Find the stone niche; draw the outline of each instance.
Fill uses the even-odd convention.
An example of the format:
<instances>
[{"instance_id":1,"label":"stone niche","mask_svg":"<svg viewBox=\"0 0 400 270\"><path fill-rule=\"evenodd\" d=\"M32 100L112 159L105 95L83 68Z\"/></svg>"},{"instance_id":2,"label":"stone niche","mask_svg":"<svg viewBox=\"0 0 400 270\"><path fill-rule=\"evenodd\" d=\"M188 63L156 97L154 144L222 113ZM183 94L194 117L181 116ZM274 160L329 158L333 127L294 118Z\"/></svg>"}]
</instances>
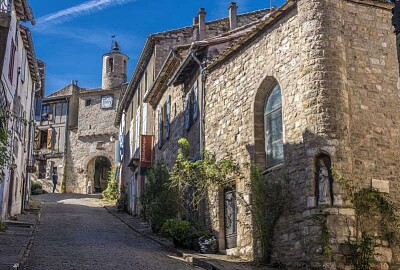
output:
<instances>
[{"instance_id":1,"label":"stone niche","mask_svg":"<svg viewBox=\"0 0 400 270\"><path fill-rule=\"evenodd\" d=\"M333 205L334 201L333 186L333 178L331 166L332 166L331 161L331 157L325 153L321 153L314 159L315 173L314 179L315 185L315 197L317 206L326 205L326 206Z\"/></svg>"}]
</instances>

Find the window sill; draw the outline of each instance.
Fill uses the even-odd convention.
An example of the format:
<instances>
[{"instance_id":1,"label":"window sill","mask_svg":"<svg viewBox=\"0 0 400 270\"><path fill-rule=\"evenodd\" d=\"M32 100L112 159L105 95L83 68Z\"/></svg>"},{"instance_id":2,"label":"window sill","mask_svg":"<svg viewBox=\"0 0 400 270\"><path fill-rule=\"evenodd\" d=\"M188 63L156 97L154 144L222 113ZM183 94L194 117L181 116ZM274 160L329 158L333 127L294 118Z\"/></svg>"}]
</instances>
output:
<instances>
[{"instance_id":1,"label":"window sill","mask_svg":"<svg viewBox=\"0 0 400 270\"><path fill-rule=\"evenodd\" d=\"M284 167L285 163L284 165L284 162L279 162L281 163L278 163L266 168L262 173L264 175L271 172L275 171Z\"/></svg>"}]
</instances>

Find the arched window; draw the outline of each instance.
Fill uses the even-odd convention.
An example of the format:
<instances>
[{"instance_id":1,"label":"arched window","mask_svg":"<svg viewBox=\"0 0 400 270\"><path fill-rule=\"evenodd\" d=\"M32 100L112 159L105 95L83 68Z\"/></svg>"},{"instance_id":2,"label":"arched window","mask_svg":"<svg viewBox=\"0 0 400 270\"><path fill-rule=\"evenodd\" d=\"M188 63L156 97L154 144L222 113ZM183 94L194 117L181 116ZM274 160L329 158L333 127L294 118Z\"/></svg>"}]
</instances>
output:
<instances>
[{"instance_id":1,"label":"arched window","mask_svg":"<svg viewBox=\"0 0 400 270\"><path fill-rule=\"evenodd\" d=\"M283 152L283 136L282 113L282 107L281 88L277 83L272 86L270 94L266 98L264 110L264 117L265 139L266 162L266 166L269 167L278 163L282 162L284 157Z\"/></svg>"},{"instance_id":2,"label":"arched window","mask_svg":"<svg viewBox=\"0 0 400 270\"><path fill-rule=\"evenodd\" d=\"M114 71L114 59L113 58L109 58L108 63L109 61L109 71L112 72Z\"/></svg>"}]
</instances>

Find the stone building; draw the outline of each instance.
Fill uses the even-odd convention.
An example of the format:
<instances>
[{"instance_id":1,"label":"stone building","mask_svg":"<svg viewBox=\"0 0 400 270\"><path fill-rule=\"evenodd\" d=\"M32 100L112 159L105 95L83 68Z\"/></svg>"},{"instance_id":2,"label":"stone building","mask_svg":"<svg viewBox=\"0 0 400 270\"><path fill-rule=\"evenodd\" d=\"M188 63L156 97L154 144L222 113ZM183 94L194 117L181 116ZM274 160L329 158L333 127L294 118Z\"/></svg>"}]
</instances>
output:
<instances>
[{"instance_id":1,"label":"stone building","mask_svg":"<svg viewBox=\"0 0 400 270\"><path fill-rule=\"evenodd\" d=\"M145 44L131 80L121 98L119 103L115 125L121 129L119 138L121 142L120 159L121 182L128 194L129 202L128 208L134 214L138 214L138 199L142 194L145 183L145 170L149 163L144 164L140 161L143 148L140 142L151 136L154 144L161 149L170 149L170 151L156 151L153 159L158 160L163 159L171 165L176 156L176 152L171 149L167 133L166 125L163 125L163 140L153 136L158 132L158 117L165 119L169 113L167 111L179 110L179 108L168 107L173 103L167 103L165 99L160 106L164 106L163 111L155 110L155 105L149 106L143 100L158 77L166 59L171 56L170 48L181 45L189 46L192 42L220 35L230 30L230 21L228 17L212 21L206 22L206 13L204 9L200 9L199 14L193 19L193 25L150 35ZM200 153L199 142L198 123L193 123L195 127L186 132L175 129L171 129L175 134L173 138L189 136L193 142L194 151L198 157ZM269 13L269 9L261 10L237 15L236 26L241 27L257 20ZM181 106L183 102L178 102L175 106ZM164 124L168 123L164 119Z\"/></svg>"},{"instance_id":2,"label":"stone building","mask_svg":"<svg viewBox=\"0 0 400 270\"><path fill-rule=\"evenodd\" d=\"M144 98L153 107L154 160L166 159L169 164L173 163L177 149L176 139L197 131L192 140L193 148L216 154L217 159L231 157L239 164L245 176L234 183L231 190L222 190L210 197L210 225L219 237L220 250L243 257L255 258L259 247L253 233L253 219L246 205L240 203L234 194L241 194L246 203L252 204L248 163L258 164L266 175L284 173L290 178L291 207L277 222L273 239L273 261L285 265L290 269L349 269L351 262L347 259L343 244L354 237L354 227L348 223L355 218L355 210L349 198L349 192L333 174L332 167L359 188L376 188L400 203L398 184L400 175L396 169L400 160L399 130L400 118L397 109L400 105L398 63L396 57L396 40L391 23L391 5L388 1L368 0L288 0L285 4L270 14L247 26L232 29L226 36L222 33L185 47L178 44L173 48ZM382 237L376 249L377 269L399 269L399 247L389 245ZM327 256L322 254L321 225L314 217L321 213L327 213L326 222L331 253ZM226 213L230 203L229 213L236 222L227 224Z\"/></svg>"},{"instance_id":3,"label":"stone building","mask_svg":"<svg viewBox=\"0 0 400 270\"><path fill-rule=\"evenodd\" d=\"M1 70L0 87L0 116L1 128L9 131L7 145L0 145L7 148L9 159L6 164L2 164L0 187L0 221L20 213L24 210L29 200L30 191L30 174L33 168L32 151L32 120L34 116L33 104L35 99L43 90L42 79L44 75L43 63L36 58L34 45L28 25L35 23L33 13L27 0L18 0L12 1L2 0L0 4L0 66Z\"/></svg>"},{"instance_id":4,"label":"stone building","mask_svg":"<svg viewBox=\"0 0 400 270\"><path fill-rule=\"evenodd\" d=\"M127 66L128 57L120 52L118 43L114 42L112 51L103 55L102 88L89 89L80 87L74 82L62 89L44 98L42 103L37 105L41 107L40 117L37 122L37 133L36 150L39 171L37 175L38 180L49 190L53 185L51 176L56 172L59 176L58 192L86 193L102 192L107 186L108 172L112 167L116 167L115 156L115 143L118 131L111 122L115 119L115 112L120 93L126 80Z\"/></svg>"}]
</instances>

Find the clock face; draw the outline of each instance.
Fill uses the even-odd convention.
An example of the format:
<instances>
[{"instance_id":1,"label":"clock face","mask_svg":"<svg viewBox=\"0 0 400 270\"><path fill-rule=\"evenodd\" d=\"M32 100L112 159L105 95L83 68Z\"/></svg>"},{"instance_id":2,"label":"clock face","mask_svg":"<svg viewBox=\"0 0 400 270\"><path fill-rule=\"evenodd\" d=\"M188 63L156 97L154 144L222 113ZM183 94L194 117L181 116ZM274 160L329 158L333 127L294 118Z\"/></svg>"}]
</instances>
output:
<instances>
[{"instance_id":1,"label":"clock face","mask_svg":"<svg viewBox=\"0 0 400 270\"><path fill-rule=\"evenodd\" d=\"M113 107L113 95L105 95L101 97L101 108L104 109L109 109Z\"/></svg>"}]
</instances>

